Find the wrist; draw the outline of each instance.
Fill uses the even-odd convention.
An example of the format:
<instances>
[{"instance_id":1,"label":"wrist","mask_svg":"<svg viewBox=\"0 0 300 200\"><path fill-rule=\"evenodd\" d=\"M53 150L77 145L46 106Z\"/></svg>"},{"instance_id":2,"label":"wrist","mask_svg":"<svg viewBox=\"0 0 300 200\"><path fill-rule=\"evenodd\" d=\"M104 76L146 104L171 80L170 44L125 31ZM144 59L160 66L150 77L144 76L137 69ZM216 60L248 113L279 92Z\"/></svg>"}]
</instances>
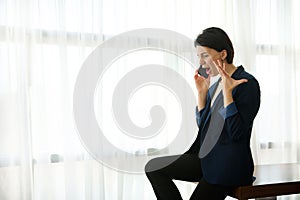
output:
<instances>
[{"instance_id":1,"label":"wrist","mask_svg":"<svg viewBox=\"0 0 300 200\"><path fill-rule=\"evenodd\" d=\"M224 109L226 107L234 101L233 99L232 92L230 91L226 91L228 92L223 93L224 99Z\"/></svg>"},{"instance_id":2,"label":"wrist","mask_svg":"<svg viewBox=\"0 0 300 200\"><path fill-rule=\"evenodd\" d=\"M198 92L198 101L206 101L207 93L208 92Z\"/></svg>"},{"instance_id":3,"label":"wrist","mask_svg":"<svg viewBox=\"0 0 300 200\"><path fill-rule=\"evenodd\" d=\"M205 106L206 102L206 94L200 93L198 93L198 111L202 110Z\"/></svg>"}]
</instances>

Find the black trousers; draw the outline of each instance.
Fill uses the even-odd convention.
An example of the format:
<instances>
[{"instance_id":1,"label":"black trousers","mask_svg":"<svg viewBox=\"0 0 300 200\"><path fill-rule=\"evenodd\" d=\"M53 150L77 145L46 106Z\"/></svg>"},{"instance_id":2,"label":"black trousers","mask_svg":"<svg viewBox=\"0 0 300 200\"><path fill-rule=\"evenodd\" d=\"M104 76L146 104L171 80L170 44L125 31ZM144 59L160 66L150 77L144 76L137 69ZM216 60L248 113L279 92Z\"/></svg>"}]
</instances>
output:
<instances>
[{"instance_id":1,"label":"black trousers","mask_svg":"<svg viewBox=\"0 0 300 200\"><path fill-rule=\"evenodd\" d=\"M155 194L158 200L182 200L181 194L172 180L180 180L192 182L199 182L197 186L191 196L189 200L224 200L228 193L234 188L226 186L211 184L204 180L201 168L200 158L194 154L185 154L177 156L170 156L154 158L148 162L145 168L146 175L148 178L153 188Z\"/></svg>"}]
</instances>

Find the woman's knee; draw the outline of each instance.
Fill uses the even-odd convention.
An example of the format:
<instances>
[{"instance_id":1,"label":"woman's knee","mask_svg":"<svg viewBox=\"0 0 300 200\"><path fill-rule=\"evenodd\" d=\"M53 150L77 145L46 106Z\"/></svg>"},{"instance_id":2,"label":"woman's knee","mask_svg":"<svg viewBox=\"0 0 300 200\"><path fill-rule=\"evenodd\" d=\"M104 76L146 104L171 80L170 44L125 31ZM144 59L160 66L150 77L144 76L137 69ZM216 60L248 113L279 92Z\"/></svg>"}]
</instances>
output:
<instances>
[{"instance_id":1,"label":"woman's knee","mask_svg":"<svg viewBox=\"0 0 300 200\"><path fill-rule=\"evenodd\" d=\"M154 158L150 160L146 163L146 164L144 169L146 174L148 174L157 170L157 164L159 163L158 158Z\"/></svg>"},{"instance_id":2,"label":"woman's knee","mask_svg":"<svg viewBox=\"0 0 300 200\"><path fill-rule=\"evenodd\" d=\"M145 166L145 171L146 173L155 172L168 171L168 167L169 169L174 163L176 161L180 158L180 155L177 155L173 156L167 156L154 158L147 162L147 164Z\"/></svg>"}]
</instances>

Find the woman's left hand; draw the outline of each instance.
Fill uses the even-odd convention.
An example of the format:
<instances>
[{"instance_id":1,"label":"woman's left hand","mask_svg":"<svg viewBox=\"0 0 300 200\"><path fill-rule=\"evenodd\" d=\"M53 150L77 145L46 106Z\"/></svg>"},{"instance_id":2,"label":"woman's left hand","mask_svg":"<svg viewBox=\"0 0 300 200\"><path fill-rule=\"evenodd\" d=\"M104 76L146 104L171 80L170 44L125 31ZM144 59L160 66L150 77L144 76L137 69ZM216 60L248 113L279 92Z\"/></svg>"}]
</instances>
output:
<instances>
[{"instance_id":1,"label":"woman's left hand","mask_svg":"<svg viewBox=\"0 0 300 200\"><path fill-rule=\"evenodd\" d=\"M233 79L228 73L225 68L226 68L226 64L222 62L219 60L218 59L216 63L214 60L214 63L217 68L222 80L223 89L224 103L224 107L225 107L231 103L233 102L232 91L235 87L239 85L248 81L247 79L243 79L237 80Z\"/></svg>"},{"instance_id":2,"label":"woman's left hand","mask_svg":"<svg viewBox=\"0 0 300 200\"><path fill-rule=\"evenodd\" d=\"M247 79L243 79L237 80L234 79L226 72L225 67L226 67L225 63L224 63L219 60L216 61L218 62L214 62L214 63L217 68L222 80L222 83L224 92L232 92L233 89L237 86L248 81Z\"/></svg>"}]
</instances>

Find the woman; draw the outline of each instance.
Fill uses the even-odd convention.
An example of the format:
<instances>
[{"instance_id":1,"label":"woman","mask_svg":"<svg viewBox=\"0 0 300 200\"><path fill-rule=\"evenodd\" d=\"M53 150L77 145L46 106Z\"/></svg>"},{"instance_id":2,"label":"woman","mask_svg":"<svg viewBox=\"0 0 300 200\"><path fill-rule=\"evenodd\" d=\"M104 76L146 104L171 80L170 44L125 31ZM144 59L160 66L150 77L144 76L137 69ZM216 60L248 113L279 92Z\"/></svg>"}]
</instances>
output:
<instances>
[{"instance_id":1,"label":"woman","mask_svg":"<svg viewBox=\"0 0 300 200\"><path fill-rule=\"evenodd\" d=\"M234 187L252 184L253 171L254 167L250 146L250 139L254 119L259 109L260 103L260 89L257 80L250 74L246 72L242 66L236 67L233 63L234 51L232 43L227 34L220 28L213 27L204 30L195 41L195 45L201 66L205 69L208 75L207 79L199 75L197 70L194 76L195 83L198 93L198 104L196 110L196 119L199 130L197 137L190 149L182 155L156 158L149 161L145 167L146 174L152 186L158 200L181 200L182 198L178 189L172 180L174 179L195 182L199 183L189 199L196 200L202 199L209 200L214 200L225 199L228 194ZM170 164L164 165L169 160L173 160Z\"/></svg>"}]
</instances>

